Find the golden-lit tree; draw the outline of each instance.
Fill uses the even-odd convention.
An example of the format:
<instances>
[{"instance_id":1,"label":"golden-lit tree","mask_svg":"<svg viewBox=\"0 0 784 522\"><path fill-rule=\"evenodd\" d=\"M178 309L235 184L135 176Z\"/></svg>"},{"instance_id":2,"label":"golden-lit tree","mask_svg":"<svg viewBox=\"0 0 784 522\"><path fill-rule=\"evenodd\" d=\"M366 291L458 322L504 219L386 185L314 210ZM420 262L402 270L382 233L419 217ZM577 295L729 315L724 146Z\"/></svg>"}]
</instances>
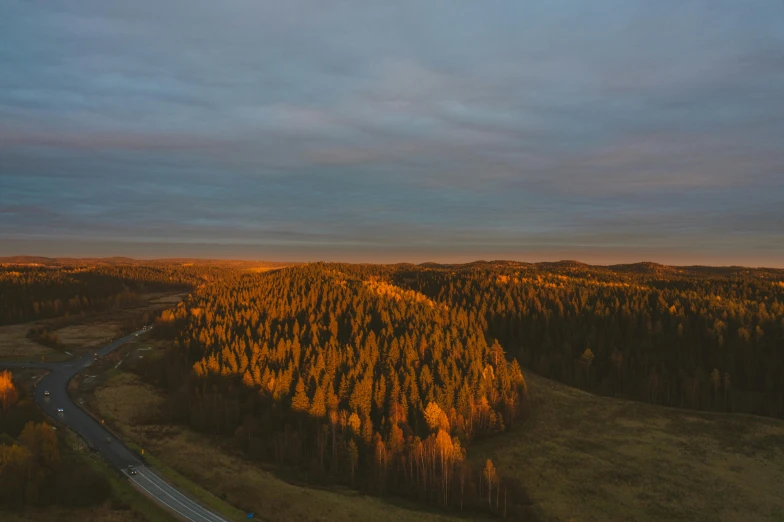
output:
<instances>
[{"instance_id":1,"label":"golden-lit tree","mask_svg":"<svg viewBox=\"0 0 784 522\"><path fill-rule=\"evenodd\" d=\"M13 383L12 375L10 371L0 371L0 410L5 411L17 403L18 398L18 393Z\"/></svg>"},{"instance_id":2,"label":"golden-lit tree","mask_svg":"<svg viewBox=\"0 0 784 522\"><path fill-rule=\"evenodd\" d=\"M444 413L440 407L434 402L429 402L424 412L424 416L427 424L432 431L437 430L441 424Z\"/></svg>"},{"instance_id":3,"label":"golden-lit tree","mask_svg":"<svg viewBox=\"0 0 784 522\"><path fill-rule=\"evenodd\" d=\"M488 504L490 507L492 496L493 488L497 487L498 481L498 476L494 466L491 460L487 458L486 464L483 470L483 475L487 488L488 500Z\"/></svg>"}]
</instances>

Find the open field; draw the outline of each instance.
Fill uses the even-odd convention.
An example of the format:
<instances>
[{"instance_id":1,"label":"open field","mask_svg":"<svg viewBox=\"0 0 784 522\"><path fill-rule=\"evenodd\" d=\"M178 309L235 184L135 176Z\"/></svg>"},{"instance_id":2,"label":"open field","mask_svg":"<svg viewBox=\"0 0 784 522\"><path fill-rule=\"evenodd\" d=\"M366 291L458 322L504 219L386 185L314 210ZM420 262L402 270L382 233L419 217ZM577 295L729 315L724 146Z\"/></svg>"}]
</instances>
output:
<instances>
[{"instance_id":1,"label":"open field","mask_svg":"<svg viewBox=\"0 0 784 522\"><path fill-rule=\"evenodd\" d=\"M154 307L156 305L163 305L170 306L175 305L181 301L186 294L174 294L172 295L165 295L161 297L150 299L149 304Z\"/></svg>"},{"instance_id":2,"label":"open field","mask_svg":"<svg viewBox=\"0 0 784 522\"><path fill-rule=\"evenodd\" d=\"M192 491L195 482L216 496L245 511L254 511L258 519L274 521L294 520L303 521L349 520L383 522L466 520L458 517L419 511L387 502L381 499L362 495L350 490L324 490L299 486L288 483L228 450L223 449L214 439L178 426L166 426L147 423L157 415L162 403L161 397L153 387L141 382L137 376L123 372L96 389L94 406L102 417L126 438L143 447L152 460L174 470L191 482L180 487Z\"/></svg>"},{"instance_id":3,"label":"open field","mask_svg":"<svg viewBox=\"0 0 784 522\"><path fill-rule=\"evenodd\" d=\"M32 327L39 323L24 323L19 324L0 326L0 358L5 359L24 358L24 357L40 359L41 356L49 356L57 351L44 346L26 337L27 333Z\"/></svg>"},{"instance_id":4,"label":"open field","mask_svg":"<svg viewBox=\"0 0 784 522\"><path fill-rule=\"evenodd\" d=\"M57 362L70 358L65 351L77 354L105 345L111 339L119 337L152 320L154 314L179 302L186 294L150 294L145 297L150 301L144 306L97 314L89 314L84 317L73 316L68 318L58 318L13 325L0 326L0 360L27 360L36 361ZM61 347L57 349L46 347L27 337L28 330L35 327L44 327L58 337Z\"/></svg>"},{"instance_id":5,"label":"open field","mask_svg":"<svg viewBox=\"0 0 784 522\"><path fill-rule=\"evenodd\" d=\"M729 521L784 520L784 421L746 415L709 413L675 409L592 395L526 372L533 409L530 419L511 432L482 442L468 451L476 461L491 457L502 476L513 477L522 484L543 520L724 520Z\"/></svg>"}]
</instances>

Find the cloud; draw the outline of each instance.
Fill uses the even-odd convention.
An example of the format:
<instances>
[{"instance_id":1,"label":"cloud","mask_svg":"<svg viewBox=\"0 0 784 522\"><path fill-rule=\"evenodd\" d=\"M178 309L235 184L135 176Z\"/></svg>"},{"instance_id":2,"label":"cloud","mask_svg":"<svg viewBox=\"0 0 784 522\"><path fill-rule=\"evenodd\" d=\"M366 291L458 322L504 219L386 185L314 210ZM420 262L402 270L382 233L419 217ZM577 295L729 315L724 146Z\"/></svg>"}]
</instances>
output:
<instances>
[{"instance_id":1,"label":"cloud","mask_svg":"<svg viewBox=\"0 0 784 522\"><path fill-rule=\"evenodd\" d=\"M591 3L557 0L545 6L501 1L478 4L342 1L329 4L301 0L278 5L246 0L111 3L79 0L53 3L11 2L0 20L0 210L0 236L16 241L72 238L114 245L171 242L218 244L245 254L256 245L309 256L420 254L484 257L491 253L524 256L573 251L568 257L618 255L625 246L655 256L657 249L674 258L744 255L784 264L784 249L771 255L771 246L782 243L784 158L778 136L784 135L784 13L777 3L696 2L680 5L638 0Z\"/></svg>"}]
</instances>

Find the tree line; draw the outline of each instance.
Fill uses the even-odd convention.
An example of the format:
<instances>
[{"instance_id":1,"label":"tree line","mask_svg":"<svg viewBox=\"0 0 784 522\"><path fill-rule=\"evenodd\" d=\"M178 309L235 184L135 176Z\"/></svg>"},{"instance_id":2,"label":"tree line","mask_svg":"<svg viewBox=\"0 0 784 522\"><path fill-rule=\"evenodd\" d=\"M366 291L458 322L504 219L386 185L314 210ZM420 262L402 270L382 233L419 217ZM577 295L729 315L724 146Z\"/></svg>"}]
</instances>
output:
<instances>
[{"instance_id":1,"label":"tree line","mask_svg":"<svg viewBox=\"0 0 784 522\"><path fill-rule=\"evenodd\" d=\"M230 270L222 267L168 264L148 265L128 265L47 267L23 265L0 265L0 325L85 313L113 310L146 304L144 294L155 292L187 291Z\"/></svg>"},{"instance_id":2,"label":"tree line","mask_svg":"<svg viewBox=\"0 0 784 522\"><path fill-rule=\"evenodd\" d=\"M720 411L730 411L784 417L784 292L784 270L765 269L689 267L673 268L647 264L613 267L595 267L574 263L529 265L520 263L499 263L452 267L400 267L389 270L389 277L402 287L417 291L461 314L475 315L486 334L499 339L524 366L562 382L604 394L625 397L671 406Z\"/></svg>"}]
</instances>

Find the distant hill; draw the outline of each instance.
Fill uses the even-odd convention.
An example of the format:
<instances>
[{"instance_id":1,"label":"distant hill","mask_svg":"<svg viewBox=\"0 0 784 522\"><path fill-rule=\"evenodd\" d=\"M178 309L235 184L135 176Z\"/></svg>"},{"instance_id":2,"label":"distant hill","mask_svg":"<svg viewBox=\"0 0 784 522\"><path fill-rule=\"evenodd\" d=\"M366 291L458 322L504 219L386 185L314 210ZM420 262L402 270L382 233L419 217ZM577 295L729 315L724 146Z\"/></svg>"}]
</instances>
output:
<instances>
[{"instance_id":1,"label":"distant hill","mask_svg":"<svg viewBox=\"0 0 784 522\"><path fill-rule=\"evenodd\" d=\"M53 258L37 256L11 256L9 257L0 257L0 265L14 265L56 267L89 266L143 265L147 266L166 265L220 266L230 268L273 268L301 264L294 262L276 262L260 261L203 259L187 258L137 259L125 257L91 258Z\"/></svg>"},{"instance_id":2,"label":"distant hill","mask_svg":"<svg viewBox=\"0 0 784 522\"><path fill-rule=\"evenodd\" d=\"M784 277L784 269L734 266L711 266L695 265L689 266L667 265L646 261L634 263L607 265L593 265L574 260L547 261L534 263L510 260L479 260L465 263L446 263L426 262L418 264L406 263L397 263L387 266L434 269L533 269L547 271L564 271L570 273L590 272L594 273L638 275L659 277L684 276L717 276L722 277L748 275L779 278ZM213 266L242 269L264 268L266 269L305 264L301 262L281 262L188 258L137 259L127 257L83 258L28 256L0 257L0 265L44 266L49 267L98 266L136 265L134 266L179 265Z\"/></svg>"}]
</instances>

